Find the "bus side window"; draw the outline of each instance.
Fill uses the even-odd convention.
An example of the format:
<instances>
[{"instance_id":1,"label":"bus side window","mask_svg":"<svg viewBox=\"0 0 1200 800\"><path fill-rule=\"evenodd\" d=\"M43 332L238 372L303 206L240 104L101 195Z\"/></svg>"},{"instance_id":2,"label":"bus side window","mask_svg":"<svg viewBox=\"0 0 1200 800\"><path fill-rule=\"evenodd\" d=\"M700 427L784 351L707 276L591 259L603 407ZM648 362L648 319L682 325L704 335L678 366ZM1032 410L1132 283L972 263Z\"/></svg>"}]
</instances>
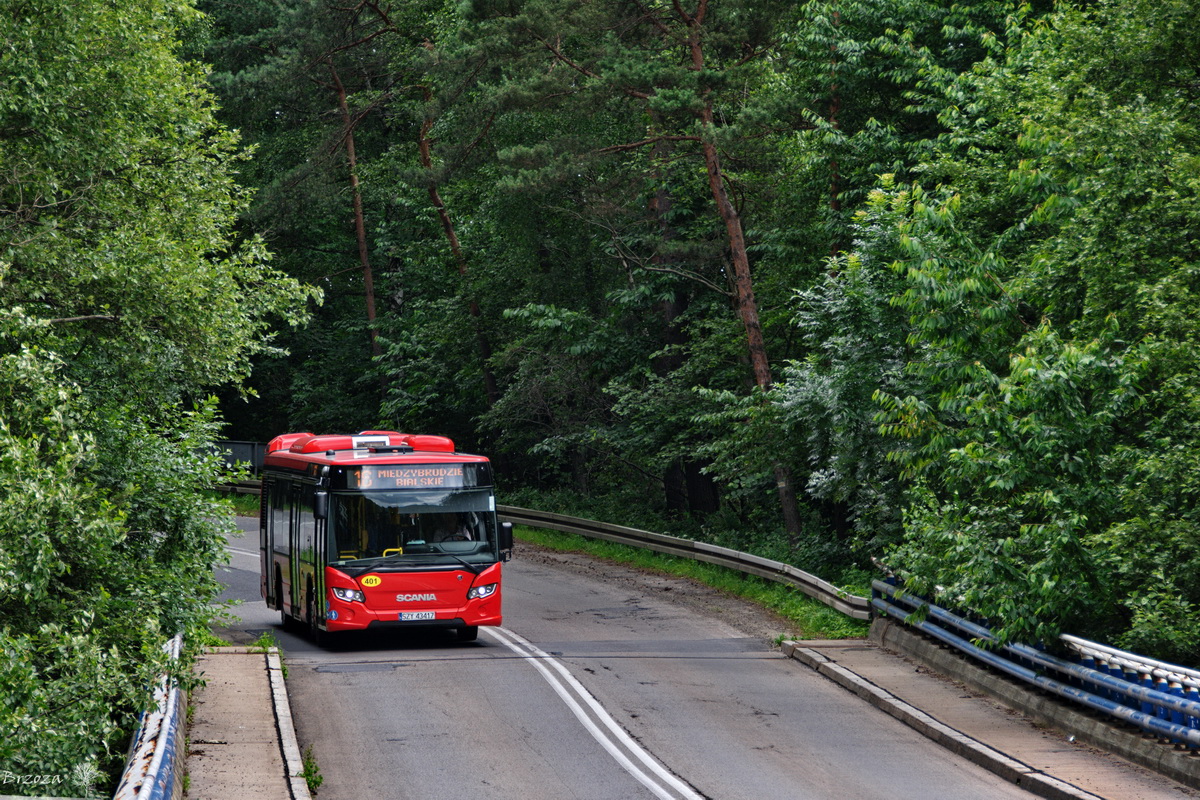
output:
<instances>
[{"instance_id":1,"label":"bus side window","mask_svg":"<svg viewBox=\"0 0 1200 800\"><path fill-rule=\"evenodd\" d=\"M280 481L275 481L272 486L271 510L272 516L271 522L274 541L274 548L277 553L286 554L290 553L289 520L289 502L288 483Z\"/></svg>"},{"instance_id":2,"label":"bus side window","mask_svg":"<svg viewBox=\"0 0 1200 800\"><path fill-rule=\"evenodd\" d=\"M313 509L313 498L316 490L312 485L306 484L301 487L300 496L296 498L298 514L297 544L300 549L301 557L311 561L315 559L315 534L316 524Z\"/></svg>"},{"instance_id":3,"label":"bus side window","mask_svg":"<svg viewBox=\"0 0 1200 800\"><path fill-rule=\"evenodd\" d=\"M260 550L266 550L270 541L270 529L272 521L271 501L274 482L271 478L264 478L261 485L260 516Z\"/></svg>"}]
</instances>

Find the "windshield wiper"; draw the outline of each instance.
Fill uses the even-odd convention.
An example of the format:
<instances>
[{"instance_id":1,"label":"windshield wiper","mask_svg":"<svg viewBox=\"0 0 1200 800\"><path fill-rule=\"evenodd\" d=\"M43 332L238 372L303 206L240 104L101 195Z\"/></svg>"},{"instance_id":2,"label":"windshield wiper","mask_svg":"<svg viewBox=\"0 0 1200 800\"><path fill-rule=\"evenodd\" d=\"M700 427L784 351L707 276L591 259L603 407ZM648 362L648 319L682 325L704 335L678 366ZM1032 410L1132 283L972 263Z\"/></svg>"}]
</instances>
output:
<instances>
[{"instance_id":1,"label":"windshield wiper","mask_svg":"<svg viewBox=\"0 0 1200 800\"><path fill-rule=\"evenodd\" d=\"M416 556L446 556L451 558L463 565L466 569L476 575L479 575L488 565L475 564L464 559L454 554L442 551L440 552L430 552L415 554L400 554L386 557L379 559L374 562L376 565L386 563L397 563L403 561L411 565L412 559Z\"/></svg>"},{"instance_id":2,"label":"windshield wiper","mask_svg":"<svg viewBox=\"0 0 1200 800\"><path fill-rule=\"evenodd\" d=\"M485 569L485 565L474 564L454 554L444 552L440 554L449 556L465 566L469 571L478 576Z\"/></svg>"}]
</instances>

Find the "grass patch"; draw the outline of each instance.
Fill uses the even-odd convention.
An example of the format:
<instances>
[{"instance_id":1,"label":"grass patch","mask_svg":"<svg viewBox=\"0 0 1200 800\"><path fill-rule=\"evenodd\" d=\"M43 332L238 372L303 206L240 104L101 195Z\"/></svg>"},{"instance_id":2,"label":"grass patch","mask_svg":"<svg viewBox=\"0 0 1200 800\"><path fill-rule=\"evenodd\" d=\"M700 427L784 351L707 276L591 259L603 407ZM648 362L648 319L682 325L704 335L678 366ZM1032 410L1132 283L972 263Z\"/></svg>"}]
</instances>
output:
<instances>
[{"instance_id":1,"label":"grass patch","mask_svg":"<svg viewBox=\"0 0 1200 800\"><path fill-rule=\"evenodd\" d=\"M266 654L271 648L275 648L280 662L282 677L286 680L288 676L288 667L284 657L284 652L273 634L269 631L264 631L258 638L248 646Z\"/></svg>"},{"instance_id":2,"label":"grass patch","mask_svg":"<svg viewBox=\"0 0 1200 800\"><path fill-rule=\"evenodd\" d=\"M265 631L260 634L259 638L250 644L249 646L265 653L272 647L279 648L278 642L270 631Z\"/></svg>"},{"instance_id":3,"label":"grass patch","mask_svg":"<svg viewBox=\"0 0 1200 800\"><path fill-rule=\"evenodd\" d=\"M315 794L323 782L323 777L320 772L315 755L313 753L313 748L310 744L303 753L303 767L300 777L304 778L311 793Z\"/></svg>"},{"instance_id":4,"label":"grass patch","mask_svg":"<svg viewBox=\"0 0 1200 800\"><path fill-rule=\"evenodd\" d=\"M209 630L205 630L202 634L202 638L199 644L200 650L206 650L210 648L231 646L231 643L219 637Z\"/></svg>"},{"instance_id":5,"label":"grass patch","mask_svg":"<svg viewBox=\"0 0 1200 800\"><path fill-rule=\"evenodd\" d=\"M258 517L260 512L260 499L259 495L213 490L205 490L206 494L215 499L223 501L230 505L237 516Z\"/></svg>"},{"instance_id":6,"label":"grass patch","mask_svg":"<svg viewBox=\"0 0 1200 800\"><path fill-rule=\"evenodd\" d=\"M866 637L868 630L868 623L848 617L788 586L717 565L569 533L519 526L514 530L521 541L558 551L582 553L611 562L688 578L725 593L751 601L783 617L794 625L798 637L804 639L836 639Z\"/></svg>"}]
</instances>

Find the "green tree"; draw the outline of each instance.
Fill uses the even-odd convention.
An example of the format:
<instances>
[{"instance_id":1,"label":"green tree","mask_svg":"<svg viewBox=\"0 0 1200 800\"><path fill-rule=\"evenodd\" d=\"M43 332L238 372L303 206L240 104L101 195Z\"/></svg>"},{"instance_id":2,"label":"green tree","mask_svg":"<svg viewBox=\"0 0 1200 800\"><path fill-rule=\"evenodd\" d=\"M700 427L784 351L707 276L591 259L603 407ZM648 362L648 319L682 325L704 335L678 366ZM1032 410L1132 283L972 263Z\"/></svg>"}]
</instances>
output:
<instances>
[{"instance_id":1,"label":"green tree","mask_svg":"<svg viewBox=\"0 0 1200 800\"><path fill-rule=\"evenodd\" d=\"M955 228L957 197L941 202L916 189L903 201L908 216L898 227L902 255L895 266L905 277L905 291L895 300L909 315L918 356L906 366L914 394L878 393L884 432L904 443L890 453L913 486L905 520L906 538L889 555L912 589L930 597L945 598L989 619L1002 640L1049 641L1066 625L1077 631L1112 612L1102 593L1104 577L1086 543L1088 533L1111 524L1115 510L1114 483L1105 479L1118 442L1116 431L1137 407L1142 355L1127 351L1114 324L1094 339L1065 340L1047 320L1027 326L1002 279L1012 270L994 251L981 251Z\"/></svg>"},{"instance_id":2,"label":"green tree","mask_svg":"<svg viewBox=\"0 0 1200 800\"><path fill-rule=\"evenodd\" d=\"M806 491L836 534L863 556L877 554L883 544L898 538L903 502L897 466L885 458L895 441L878 433L876 391L903 392L910 382L902 367L914 356L908 315L891 301L904 291L903 278L888 267L900 255L898 227L905 220L907 196L890 190L928 171L927 158L950 128L945 112L961 100L960 77L1000 54L1033 13L1027 8L1014 19L1008 3L934 4L910 0L808 3L797 26L785 34L781 50L791 61L779 81L805 100L804 126L780 143L788 165L787 209L797 220L779 226L766 245L786 257L826 262L811 284L795 284L794 321L801 358L788 363L776 398L807 474ZM805 251L792 243L800 238L814 244Z\"/></svg>"},{"instance_id":3,"label":"green tree","mask_svg":"<svg viewBox=\"0 0 1200 800\"><path fill-rule=\"evenodd\" d=\"M953 188L954 199L915 193L903 224L906 292L898 302L910 315L919 357L910 370L912 394L884 397L887 431L905 437L894 457L918 483L906 525L908 540L895 554L918 587L944 586L948 595L993 618L1006 636L1050 639L1063 625L1171 657L1195 657L1185 618L1196 602L1192 462L1194 429L1189 412L1196 372L1190 308L1195 270L1194 180L1196 135L1191 65L1165 55L1195 49L1194 10L1187 4L1156 5L1117 0L1060 11L1020 36L1012 35L1005 55L960 78L951 90L964 101L946 108L941 118L950 128L923 172Z\"/></svg>"},{"instance_id":4,"label":"green tree","mask_svg":"<svg viewBox=\"0 0 1200 800\"><path fill-rule=\"evenodd\" d=\"M813 287L797 293L795 323L809 355L788 365L775 397L786 423L801 436L809 473L805 491L817 502L825 504L825 517L862 557L880 553L884 544L898 540L904 503L903 486L896 466L888 457L896 442L878 430L876 393L905 394L909 384L904 371L914 352L908 340L913 330L906 313L892 301L903 292L903 277L890 267L900 253L898 227L905 215L907 195L895 192L891 176L886 177L883 188L872 193L855 224L856 239L852 251L829 261L830 270Z\"/></svg>"},{"instance_id":5,"label":"green tree","mask_svg":"<svg viewBox=\"0 0 1200 800\"><path fill-rule=\"evenodd\" d=\"M589 109L644 121L636 128L610 126L605 140L562 137L558 147L531 147L524 152L553 169L579 154L622 156L644 171L647 157L652 171L661 172L665 145L670 159L689 158L694 164L690 180L702 179L708 195L707 216L720 228L727 264L715 284L729 289L745 335L745 350L753 383L762 393L771 385L771 373L741 210L730 194L735 176L725 164L726 150L748 140L739 125L764 127L755 117L764 107L754 100L770 69L773 25L784 7L700 1L694 7L577 5L542 2L522 3L516 10L477 2L471 11L488 42L524 61L545 62L551 69L530 70L504 85L506 93L553 97L575 117ZM767 457L767 472L773 471L788 531L798 536L799 520L787 464ZM652 257L644 253L642 264L654 263Z\"/></svg>"},{"instance_id":6,"label":"green tree","mask_svg":"<svg viewBox=\"0 0 1200 800\"><path fill-rule=\"evenodd\" d=\"M0 494L10 512L0 524L0 768L17 774L69 774L88 763L109 774L120 767L137 712L145 708L153 675L168 666L161 645L178 631L195 639L207 628L217 587L211 572L230 522L227 511L198 494L223 472L218 458L205 454L216 432L214 409L204 398L212 388L244 378L249 355L270 352L273 324L300 321L311 293L271 268L258 241L237 242L233 227L246 199L233 178L241 157L234 136L216 122L201 68L179 58L180 40L198 30L200 18L186 2L65 3L4 3L0 23L5 46L0 56L0 313ZM86 788L61 786L73 795Z\"/></svg>"},{"instance_id":7,"label":"green tree","mask_svg":"<svg viewBox=\"0 0 1200 800\"><path fill-rule=\"evenodd\" d=\"M214 66L211 81L221 103L220 120L237 131L256 154L240 171L241 184L255 193L240 221L244 228L263 238L281 272L322 289L326 301L315 313L312 327L283 338L289 355L266 354L256 359L257 371L250 384L260 399L229 390L222 395L222 410L257 438L268 438L287 429L359 429L377 426L384 387L371 359L383 349L377 336L387 300L375 286L391 266L375 245L372 233L384 216L384 206L370 179L371 164L386 145L379 102L386 89L386 43L389 27L368 3L342 7L317 0L231 4L199 2L210 28L196 50Z\"/></svg>"}]
</instances>

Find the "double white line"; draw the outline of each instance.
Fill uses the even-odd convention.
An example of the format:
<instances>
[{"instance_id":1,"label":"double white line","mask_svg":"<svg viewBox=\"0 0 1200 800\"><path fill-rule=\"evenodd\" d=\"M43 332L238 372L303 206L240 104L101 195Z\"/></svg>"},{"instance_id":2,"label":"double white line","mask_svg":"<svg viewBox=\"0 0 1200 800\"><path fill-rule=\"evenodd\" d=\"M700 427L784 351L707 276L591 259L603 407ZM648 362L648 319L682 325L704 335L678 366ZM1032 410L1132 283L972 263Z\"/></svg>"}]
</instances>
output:
<instances>
[{"instance_id":1,"label":"double white line","mask_svg":"<svg viewBox=\"0 0 1200 800\"><path fill-rule=\"evenodd\" d=\"M703 797L661 765L619 725L587 689L567 670L563 664L522 637L503 627L487 627L480 630L520 656L537 669L595 740L633 777L662 800L703 800Z\"/></svg>"}]
</instances>

